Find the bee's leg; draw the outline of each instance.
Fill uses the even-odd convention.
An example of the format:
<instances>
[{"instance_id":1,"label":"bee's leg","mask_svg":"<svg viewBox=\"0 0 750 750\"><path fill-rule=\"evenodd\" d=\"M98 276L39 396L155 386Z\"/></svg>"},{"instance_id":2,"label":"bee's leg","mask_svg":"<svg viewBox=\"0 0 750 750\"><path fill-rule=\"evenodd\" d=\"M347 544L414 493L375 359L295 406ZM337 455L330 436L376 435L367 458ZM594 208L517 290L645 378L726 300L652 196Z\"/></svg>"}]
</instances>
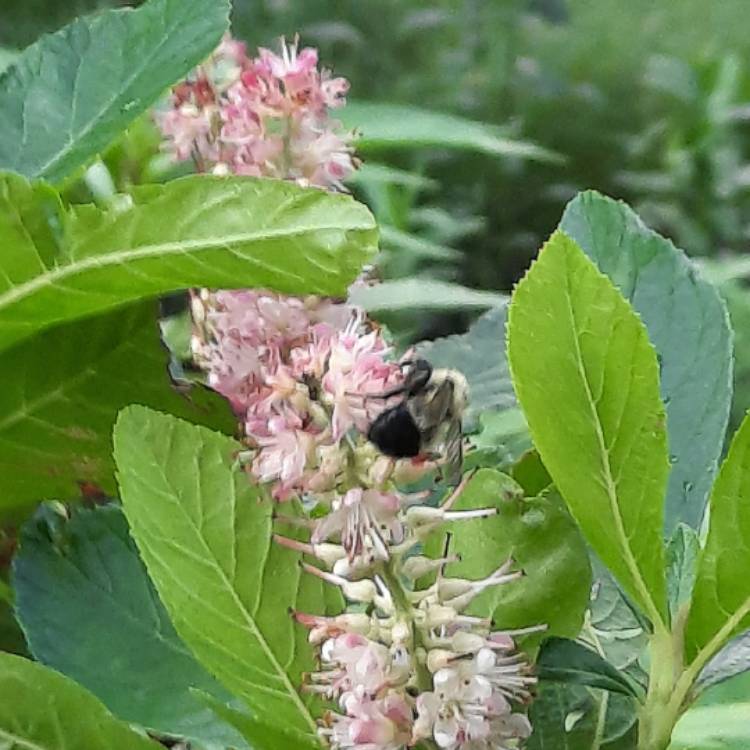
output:
<instances>
[{"instance_id":1,"label":"bee's leg","mask_svg":"<svg viewBox=\"0 0 750 750\"><path fill-rule=\"evenodd\" d=\"M469 482L477 471L477 469L475 469L466 473L445 502L440 506L442 510L449 510L455 503L462 493Z\"/></svg>"},{"instance_id":2,"label":"bee's leg","mask_svg":"<svg viewBox=\"0 0 750 750\"><path fill-rule=\"evenodd\" d=\"M382 488L392 477L396 467L396 458L389 456L381 456L379 462L376 462L373 468L373 477L374 483L378 488ZM382 460L384 457L385 461Z\"/></svg>"},{"instance_id":3,"label":"bee's leg","mask_svg":"<svg viewBox=\"0 0 750 750\"><path fill-rule=\"evenodd\" d=\"M400 366L412 364L417 357L416 348L413 346L406 350L399 361Z\"/></svg>"}]
</instances>

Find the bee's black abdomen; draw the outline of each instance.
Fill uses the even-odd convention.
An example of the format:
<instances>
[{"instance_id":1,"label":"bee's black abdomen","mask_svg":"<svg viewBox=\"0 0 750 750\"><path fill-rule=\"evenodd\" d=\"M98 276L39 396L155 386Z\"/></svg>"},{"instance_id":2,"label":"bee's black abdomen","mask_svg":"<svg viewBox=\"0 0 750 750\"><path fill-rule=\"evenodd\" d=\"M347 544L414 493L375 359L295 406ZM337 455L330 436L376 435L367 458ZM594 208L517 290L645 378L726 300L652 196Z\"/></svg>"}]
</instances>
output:
<instances>
[{"instance_id":1,"label":"bee's black abdomen","mask_svg":"<svg viewBox=\"0 0 750 750\"><path fill-rule=\"evenodd\" d=\"M368 439L384 454L396 458L415 457L421 452L421 446L420 433L414 421L405 404L401 404L384 411L373 421L368 432Z\"/></svg>"}]
</instances>

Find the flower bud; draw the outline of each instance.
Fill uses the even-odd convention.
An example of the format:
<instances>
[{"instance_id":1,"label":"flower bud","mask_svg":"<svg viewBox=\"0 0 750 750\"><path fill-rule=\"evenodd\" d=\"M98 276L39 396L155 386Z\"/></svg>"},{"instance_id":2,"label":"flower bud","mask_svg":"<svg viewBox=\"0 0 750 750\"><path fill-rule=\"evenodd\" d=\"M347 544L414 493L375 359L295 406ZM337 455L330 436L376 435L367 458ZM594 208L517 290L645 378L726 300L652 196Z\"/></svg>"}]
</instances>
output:
<instances>
[{"instance_id":1,"label":"flower bud","mask_svg":"<svg viewBox=\"0 0 750 750\"><path fill-rule=\"evenodd\" d=\"M405 576L413 581L439 569L447 564L460 561L460 557L456 555L444 558L434 559L419 555L415 555L406 559L402 565L401 573Z\"/></svg>"},{"instance_id":2,"label":"flower bud","mask_svg":"<svg viewBox=\"0 0 750 750\"><path fill-rule=\"evenodd\" d=\"M448 666L457 656L455 652L443 649L431 649L427 655L426 665L430 672L434 673Z\"/></svg>"},{"instance_id":3,"label":"flower bud","mask_svg":"<svg viewBox=\"0 0 750 750\"><path fill-rule=\"evenodd\" d=\"M452 649L459 653L468 653L475 652L482 648L485 644L486 638L477 634L460 631L452 636L451 641Z\"/></svg>"},{"instance_id":4,"label":"flower bud","mask_svg":"<svg viewBox=\"0 0 750 750\"><path fill-rule=\"evenodd\" d=\"M412 636L411 628L408 622L400 618L393 626L391 632L391 636L394 643L404 643L410 640Z\"/></svg>"}]
</instances>

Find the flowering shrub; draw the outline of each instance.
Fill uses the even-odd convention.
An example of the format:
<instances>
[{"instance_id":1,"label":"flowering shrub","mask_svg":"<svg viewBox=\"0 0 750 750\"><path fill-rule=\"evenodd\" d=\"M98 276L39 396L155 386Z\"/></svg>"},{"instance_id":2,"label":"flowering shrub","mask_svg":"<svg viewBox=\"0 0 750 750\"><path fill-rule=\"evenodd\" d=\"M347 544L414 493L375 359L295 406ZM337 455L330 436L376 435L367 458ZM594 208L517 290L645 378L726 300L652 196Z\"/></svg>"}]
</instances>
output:
<instances>
[{"instance_id":1,"label":"flowering shrub","mask_svg":"<svg viewBox=\"0 0 750 750\"><path fill-rule=\"evenodd\" d=\"M346 82L319 70L316 52L294 44L252 55L226 35L228 5L222 0L151 0L137 10L82 19L24 52L0 81L0 118L16 148L1 147L0 349L5 355L0 509L19 511L44 498L56 498L24 525L13 564L14 607L36 662L0 654L0 736L18 746L146 749L181 742L209 748L316 748L493 750L554 747L666 749L681 717L704 688L749 667L742 635L750 623L749 422L740 428L718 470L729 403L731 336L722 301L679 250L646 228L627 207L592 192L577 197L504 309L482 316L468 332L397 354L378 325L345 297L377 251L377 231L370 212L342 191L356 164L350 139L329 116L346 92ZM410 378L425 355L439 369L459 369L471 388L460 482L452 489L439 482L447 446L403 458L383 456L367 435L384 410L403 407L419 433ZM200 174L106 195L106 165L91 160L170 86L171 94L154 112L168 152ZM150 299L191 288L192 356L201 376L171 382ZM59 190L82 170L97 204L75 204L79 184ZM436 387L430 374L422 387L425 401ZM89 508L73 510L68 503L77 493ZM520 434L523 451L510 447L507 436ZM589 550L598 558L592 588Z\"/></svg>"}]
</instances>

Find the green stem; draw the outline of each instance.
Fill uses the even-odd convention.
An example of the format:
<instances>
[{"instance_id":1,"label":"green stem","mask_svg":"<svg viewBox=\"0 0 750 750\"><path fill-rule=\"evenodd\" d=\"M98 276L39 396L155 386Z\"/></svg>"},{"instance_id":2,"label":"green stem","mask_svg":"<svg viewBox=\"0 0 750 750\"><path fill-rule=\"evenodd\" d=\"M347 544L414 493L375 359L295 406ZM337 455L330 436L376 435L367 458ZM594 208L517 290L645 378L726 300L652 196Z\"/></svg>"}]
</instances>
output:
<instances>
[{"instance_id":1,"label":"green stem","mask_svg":"<svg viewBox=\"0 0 750 750\"><path fill-rule=\"evenodd\" d=\"M592 744L592 750L600 750L603 739L606 726L607 710L608 712L609 692L603 691L600 697L598 709L597 725L596 726L594 738Z\"/></svg>"},{"instance_id":2,"label":"green stem","mask_svg":"<svg viewBox=\"0 0 750 750\"><path fill-rule=\"evenodd\" d=\"M650 639L650 652L651 662L648 691L639 718L638 750L666 750L669 746L673 729L684 708L687 695L692 685L689 671L683 668L684 618L678 616L673 624L673 631L660 627L656 629Z\"/></svg>"},{"instance_id":3,"label":"green stem","mask_svg":"<svg viewBox=\"0 0 750 750\"><path fill-rule=\"evenodd\" d=\"M419 641L419 636L413 620L413 608L397 571L400 561L400 556L389 560L382 568L382 575L392 597L397 611L411 626L412 637L410 647L411 654L415 655L417 646L421 645ZM425 665L420 664L414 655L412 663L417 680L417 687L422 692L432 690L432 679Z\"/></svg>"}]
</instances>

